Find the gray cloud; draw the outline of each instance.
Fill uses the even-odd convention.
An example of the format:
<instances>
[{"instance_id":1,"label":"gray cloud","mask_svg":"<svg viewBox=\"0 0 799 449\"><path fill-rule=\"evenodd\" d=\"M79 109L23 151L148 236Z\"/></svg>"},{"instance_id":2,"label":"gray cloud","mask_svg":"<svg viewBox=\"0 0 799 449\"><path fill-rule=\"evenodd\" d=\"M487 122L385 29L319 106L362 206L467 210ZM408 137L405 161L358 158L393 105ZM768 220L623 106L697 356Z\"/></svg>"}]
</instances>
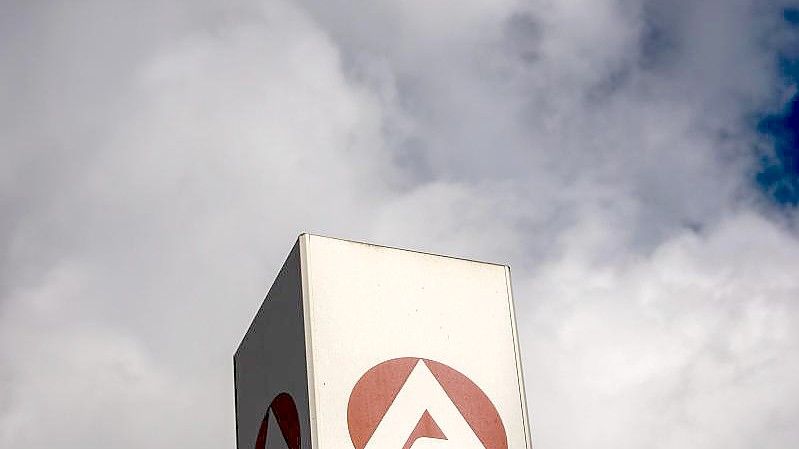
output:
<instances>
[{"instance_id":1,"label":"gray cloud","mask_svg":"<svg viewBox=\"0 0 799 449\"><path fill-rule=\"evenodd\" d=\"M788 447L797 443L797 295L795 214L775 214L753 185L755 136L750 115L779 105L785 92L774 63L779 47L792 39L781 23L779 5L740 1L448 2L390 2L356 5L349 2L304 0L297 2L162 2L6 3L0 25L0 207L0 442L3 447L223 447L233 445L231 354L295 236L304 230L513 264L534 439L537 447Z\"/></svg>"}]
</instances>

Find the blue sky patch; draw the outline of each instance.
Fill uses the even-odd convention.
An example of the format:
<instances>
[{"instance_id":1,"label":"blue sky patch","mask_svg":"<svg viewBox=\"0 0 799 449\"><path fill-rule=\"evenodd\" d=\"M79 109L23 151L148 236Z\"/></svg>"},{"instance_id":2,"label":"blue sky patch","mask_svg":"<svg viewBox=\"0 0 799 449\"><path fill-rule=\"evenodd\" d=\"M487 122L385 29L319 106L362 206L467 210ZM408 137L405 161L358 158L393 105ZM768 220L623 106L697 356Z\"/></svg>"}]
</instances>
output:
<instances>
[{"instance_id":1,"label":"blue sky patch","mask_svg":"<svg viewBox=\"0 0 799 449\"><path fill-rule=\"evenodd\" d=\"M769 137L773 144L773 151L761 156L760 163L760 170L756 176L756 181L775 202L787 206L799 206L799 95L795 92L780 112L762 117L758 124L758 131ZM799 58L782 56L779 62L779 69L787 84L795 86L799 85ZM783 16L786 22L794 26L799 26L799 10L795 9L784 10Z\"/></svg>"},{"instance_id":2,"label":"blue sky patch","mask_svg":"<svg viewBox=\"0 0 799 449\"><path fill-rule=\"evenodd\" d=\"M799 25L799 9L790 8L783 11L783 16L784 20L790 24L795 25Z\"/></svg>"}]
</instances>

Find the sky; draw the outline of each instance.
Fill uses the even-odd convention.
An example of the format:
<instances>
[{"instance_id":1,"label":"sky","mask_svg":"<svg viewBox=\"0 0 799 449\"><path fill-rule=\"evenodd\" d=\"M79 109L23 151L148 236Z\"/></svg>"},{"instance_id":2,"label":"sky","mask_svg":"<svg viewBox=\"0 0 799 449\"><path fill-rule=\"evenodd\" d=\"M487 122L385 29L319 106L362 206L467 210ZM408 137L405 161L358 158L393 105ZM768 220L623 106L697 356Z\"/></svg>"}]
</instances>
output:
<instances>
[{"instance_id":1,"label":"sky","mask_svg":"<svg viewBox=\"0 0 799 449\"><path fill-rule=\"evenodd\" d=\"M539 449L743 448L784 449L799 442L799 3L765 0L466 0L365 2L336 0L0 1L0 446L7 448L234 448L232 355L298 233L311 232L511 265L534 446Z\"/></svg>"}]
</instances>

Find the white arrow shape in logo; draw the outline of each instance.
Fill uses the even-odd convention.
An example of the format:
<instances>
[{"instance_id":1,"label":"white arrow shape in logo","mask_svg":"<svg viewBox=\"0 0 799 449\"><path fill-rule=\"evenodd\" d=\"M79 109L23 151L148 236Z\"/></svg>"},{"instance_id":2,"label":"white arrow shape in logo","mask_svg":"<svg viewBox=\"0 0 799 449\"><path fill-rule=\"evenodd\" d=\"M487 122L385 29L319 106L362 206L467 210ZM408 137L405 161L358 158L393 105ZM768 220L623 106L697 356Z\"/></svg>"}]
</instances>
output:
<instances>
[{"instance_id":1,"label":"white arrow shape in logo","mask_svg":"<svg viewBox=\"0 0 799 449\"><path fill-rule=\"evenodd\" d=\"M365 449L485 449L482 444L450 398L423 361L419 360L412 371L366 445Z\"/></svg>"}]
</instances>

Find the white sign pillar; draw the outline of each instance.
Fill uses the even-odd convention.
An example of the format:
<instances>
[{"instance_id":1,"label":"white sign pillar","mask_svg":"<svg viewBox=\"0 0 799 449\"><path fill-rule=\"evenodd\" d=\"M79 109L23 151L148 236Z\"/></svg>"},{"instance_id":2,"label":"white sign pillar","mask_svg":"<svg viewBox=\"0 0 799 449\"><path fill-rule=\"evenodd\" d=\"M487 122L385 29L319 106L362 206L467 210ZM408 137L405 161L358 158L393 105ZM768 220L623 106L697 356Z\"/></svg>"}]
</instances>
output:
<instances>
[{"instance_id":1,"label":"white sign pillar","mask_svg":"<svg viewBox=\"0 0 799 449\"><path fill-rule=\"evenodd\" d=\"M295 245L234 356L238 449L511 449L527 449L531 447L508 266L504 266L303 234Z\"/></svg>"}]
</instances>

